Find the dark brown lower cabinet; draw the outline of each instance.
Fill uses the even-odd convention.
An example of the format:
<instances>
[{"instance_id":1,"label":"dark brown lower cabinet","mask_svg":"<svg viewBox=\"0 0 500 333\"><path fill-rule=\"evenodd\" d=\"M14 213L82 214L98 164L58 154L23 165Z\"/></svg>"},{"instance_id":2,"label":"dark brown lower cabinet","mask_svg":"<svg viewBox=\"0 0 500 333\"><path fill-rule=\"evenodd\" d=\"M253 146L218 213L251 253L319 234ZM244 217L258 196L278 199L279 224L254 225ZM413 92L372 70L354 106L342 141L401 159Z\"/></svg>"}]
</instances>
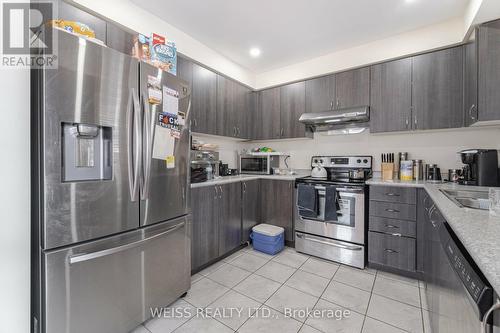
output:
<instances>
[{"instance_id":1,"label":"dark brown lower cabinet","mask_svg":"<svg viewBox=\"0 0 500 333\"><path fill-rule=\"evenodd\" d=\"M294 181L281 180L261 179L261 218L259 222L279 226L285 228L285 240L289 242L294 242L293 223L294 188Z\"/></svg>"},{"instance_id":2,"label":"dark brown lower cabinet","mask_svg":"<svg viewBox=\"0 0 500 333\"><path fill-rule=\"evenodd\" d=\"M260 180L251 180L242 182L242 242L246 242L249 241L250 234L253 226L259 223L260 219L260 210L261 212L259 195L260 193Z\"/></svg>"},{"instance_id":3,"label":"dark brown lower cabinet","mask_svg":"<svg viewBox=\"0 0 500 333\"><path fill-rule=\"evenodd\" d=\"M419 223L417 214L418 208L417 193L416 189L385 186L370 186L369 215L368 250L368 258L369 264L378 269L386 269L393 272L407 275L417 277L417 247L419 227Z\"/></svg>"},{"instance_id":4,"label":"dark brown lower cabinet","mask_svg":"<svg viewBox=\"0 0 500 333\"><path fill-rule=\"evenodd\" d=\"M212 261L224 255L240 246L241 242L241 183L237 182L228 184L202 187L192 189L192 210L193 220L192 224L191 253L192 271L195 271Z\"/></svg>"},{"instance_id":5,"label":"dark brown lower cabinet","mask_svg":"<svg viewBox=\"0 0 500 333\"><path fill-rule=\"evenodd\" d=\"M191 190L192 213L191 248L191 269L195 270L213 260L219 256L219 243L218 220L218 211L216 203L218 195L214 186L195 188Z\"/></svg>"},{"instance_id":6,"label":"dark brown lower cabinet","mask_svg":"<svg viewBox=\"0 0 500 333\"><path fill-rule=\"evenodd\" d=\"M369 262L389 267L400 270L414 272L416 269L416 240L412 238L397 236L375 232L369 232L368 239L368 257Z\"/></svg>"},{"instance_id":7,"label":"dark brown lower cabinet","mask_svg":"<svg viewBox=\"0 0 500 333\"><path fill-rule=\"evenodd\" d=\"M223 255L238 247L241 243L241 216L241 182L231 183L219 186L219 201L218 205L219 213L219 223L218 227L219 233L219 255Z\"/></svg>"}]
</instances>

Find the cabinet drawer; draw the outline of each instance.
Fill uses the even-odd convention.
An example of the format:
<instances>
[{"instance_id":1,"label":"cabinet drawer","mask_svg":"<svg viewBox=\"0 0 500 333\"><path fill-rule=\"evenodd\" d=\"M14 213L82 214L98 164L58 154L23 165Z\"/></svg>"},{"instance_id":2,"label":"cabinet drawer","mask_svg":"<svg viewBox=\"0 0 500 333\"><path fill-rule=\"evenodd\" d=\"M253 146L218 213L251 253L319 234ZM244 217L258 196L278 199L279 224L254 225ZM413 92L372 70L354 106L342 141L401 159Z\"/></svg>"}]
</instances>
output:
<instances>
[{"instance_id":1,"label":"cabinet drawer","mask_svg":"<svg viewBox=\"0 0 500 333\"><path fill-rule=\"evenodd\" d=\"M394 236L375 232L369 232L368 239L368 258L369 262L394 268L409 271L416 271L416 240L412 238Z\"/></svg>"},{"instance_id":2,"label":"cabinet drawer","mask_svg":"<svg viewBox=\"0 0 500 333\"><path fill-rule=\"evenodd\" d=\"M375 201L371 200L369 210L370 216L384 217L389 218L407 220L416 221L416 205L405 204Z\"/></svg>"},{"instance_id":3,"label":"cabinet drawer","mask_svg":"<svg viewBox=\"0 0 500 333\"><path fill-rule=\"evenodd\" d=\"M416 188L397 187L385 186L370 186L370 200L382 201L389 202L397 203L416 204Z\"/></svg>"},{"instance_id":4,"label":"cabinet drawer","mask_svg":"<svg viewBox=\"0 0 500 333\"><path fill-rule=\"evenodd\" d=\"M409 237L416 238L416 222L414 221L403 220L393 219L382 217L370 216L369 221L369 231L375 231L380 232L388 234L397 234L403 236Z\"/></svg>"}]
</instances>

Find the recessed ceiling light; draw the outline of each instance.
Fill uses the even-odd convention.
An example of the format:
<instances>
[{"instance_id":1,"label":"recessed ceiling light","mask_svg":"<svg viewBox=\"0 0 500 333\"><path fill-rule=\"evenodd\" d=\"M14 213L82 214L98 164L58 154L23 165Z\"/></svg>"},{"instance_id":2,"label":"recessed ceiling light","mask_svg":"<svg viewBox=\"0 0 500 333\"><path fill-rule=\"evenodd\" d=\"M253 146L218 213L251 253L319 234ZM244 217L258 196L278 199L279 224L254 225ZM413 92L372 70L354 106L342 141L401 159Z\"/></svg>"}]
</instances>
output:
<instances>
[{"instance_id":1,"label":"recessed ceiling light","mask_svg":"<svg viewBox=\"0 0 500 333\"><path fill-rule=\"evenodd\" d=\"M258 48L254 47L255 48L251 48L249 52L252 57L256 57L260 56L261 52L262 51Z\"/></svg>"}]
</instances>

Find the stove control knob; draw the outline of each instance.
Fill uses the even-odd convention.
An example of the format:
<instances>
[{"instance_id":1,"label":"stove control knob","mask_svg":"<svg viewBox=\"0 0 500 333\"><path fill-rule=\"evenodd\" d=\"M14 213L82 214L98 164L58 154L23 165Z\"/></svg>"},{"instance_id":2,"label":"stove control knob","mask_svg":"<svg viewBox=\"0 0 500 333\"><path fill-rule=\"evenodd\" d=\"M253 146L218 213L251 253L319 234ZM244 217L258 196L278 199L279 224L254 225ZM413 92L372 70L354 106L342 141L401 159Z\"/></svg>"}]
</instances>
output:
<instances>
[{"instance_id":1,"label":"stove control knob","mask_svg":"<svg viewBox=\"0 0 500 333\"><path fill-rule=\"evenodd\" d=\"M361 159L357 159L357 162L358 164L361 163Z\"/></svg>"},{"instance_id":2,"label":"stove control knob","mask_svg":"<svg viewBox=\"0 0 500 333\"><path fill-rule=\"evenodd\" d=\"M316 159L314 159L314 163L318 163L318 160Z\"/></svg>"},{"instance_id":3,"label":"stove control knob","mask_svg":"<svg viewBox=\"0 0 500 333\"><path fill-rule=\"evenodd\" d=\"M320 164L323 164L323 160L321 158L319 161Z\"/></svg>"},{"instance_id":4,"label":"stove control knob","mask_svg":"<svg viewBox=\"0 0 500 333\"><path fill-rule=\"evenodd\" d=\"M368 161L369 160L365 159L364 158L363 163L367 164L365 163L368 163Z\"/></svg>"}]
</instances>

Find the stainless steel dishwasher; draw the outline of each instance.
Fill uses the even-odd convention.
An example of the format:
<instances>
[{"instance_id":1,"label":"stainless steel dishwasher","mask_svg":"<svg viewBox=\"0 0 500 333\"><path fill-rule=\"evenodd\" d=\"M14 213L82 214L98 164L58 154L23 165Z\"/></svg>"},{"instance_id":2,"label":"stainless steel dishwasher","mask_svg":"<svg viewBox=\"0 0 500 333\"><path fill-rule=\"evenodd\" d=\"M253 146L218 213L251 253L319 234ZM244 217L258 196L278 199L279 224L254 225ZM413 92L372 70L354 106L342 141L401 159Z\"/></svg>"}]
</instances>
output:
<instances>
[{"instance_id":1,"label":"stainless steel dishwasher","mask_svg":"<svg viewBox=\"0 0 500 333\"><path fill-rule=\"evenodd\" d=\"M439 242L441 246L436 247L436 254L433 259L433 278L428 285L428 301L430 309L431 328L433 333L459 333L492 332L491 324L484 327L482 323L486 313L493 305L494 294L493 290L477 266L458 240L447 223L443 221L438 227L439 231Z\"/></svg>"}]
</instances>

